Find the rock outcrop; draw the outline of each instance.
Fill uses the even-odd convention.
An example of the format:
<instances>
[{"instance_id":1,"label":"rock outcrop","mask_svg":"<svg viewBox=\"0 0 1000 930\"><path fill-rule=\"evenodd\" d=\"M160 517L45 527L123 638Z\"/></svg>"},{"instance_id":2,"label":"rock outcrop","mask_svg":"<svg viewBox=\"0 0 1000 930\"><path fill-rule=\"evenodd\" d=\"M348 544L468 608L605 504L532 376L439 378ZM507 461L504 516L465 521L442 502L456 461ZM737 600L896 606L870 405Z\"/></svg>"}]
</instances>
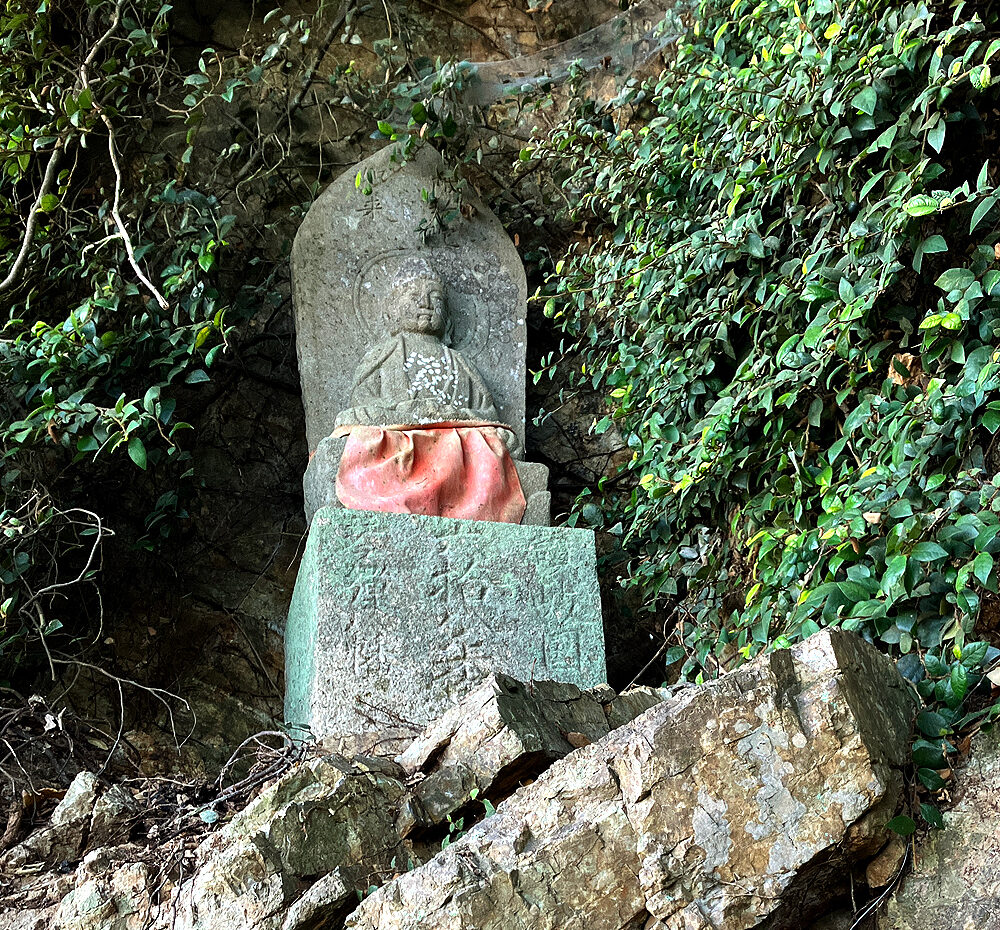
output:
<instances>
[{"instance_id":1,"label":"rock outcrop","mask_svg":"<svg viewBox=\"0 0 1000 930\"><path fill-rule=\"evenodd\" d=\"M398 758L413 786L401 813L400 830L406 836L416 827L428 828L442 823L475 796L499 803L523 782L537 777L553 762L580 747L605 737L612 727L608 717L631 719L663 698L651 689L641 689L634 698L617 698L609 688L582 691L575 685L545 681L524 684L508 676L496 674L423 732Z\"/></svg>"},{"instance_id":2,"label":"rock outcrop","mask_svg":"<svg viewBox=\"0 0 1000 930\"><path fill-rule=\"evenodd\" d=\"M197 829L209 829L191 808L187 835L159 847L120 833L141 820L124 788L104 789L93 775L79 776L49 824L6 854L4 880L36 882L39 860L66 855L45 894L35 884L29 906L0 914L0 925L26 930L440 930L596 930L797 929L821 913L853 866L869 859L887 843L885 827L903 798L899 766L906 763L915 697L889 661L855 636L833 631L764 657L707 686L639 690L617 697L606 687L584 693L572 686L493 677L419 737L397 760L318 754L291 769L228 821L196 843ZM497 810L460 837L460 826L493 811Z\"/></svg>"},{"instance_id":3,"label":"rock outcrop","mask_svg":"<svg viewBox=\"0 0 1000 930\"><path fill-rule=\"evenodd\" d=\"M878 921L878 930L1000 930L1000 757L1000 728L977 736L972 745L969 761L958 773L958 799L945 816L945 830L933 830L920 841L914 869L904 880Z\"/></svg>"},{"instance_id":4,"label":"rock outcrop","mask_svg":"<svg viewBox=\"0 0 1000 930\"><path fill-rule=\"evenodd\" d=\"M403 784L380 766L375 769L361 760L352 765L336 755L309 761L272 786L217 833L209 837L198 850L199 867L192 880L180 886L176 902L176 927L199 930L291 930L298 924L288 922L295 913L305 917L321 906L332 912L358 901L358 892L382 881L393 869L396 856L406 861L392 822L403 792Z\"/></svg>"},{"instance_id":5,"label":"rock outcrop","mask_svg":"<svg viewBox=\"0 0 1000 930\"><path fill-rule=\"evenodd\" d=\"M87 846L95 847L115 841L122 842L127 837L130 815L135 814L135 804L129 792L120 786L105 787L93 772L81 772L73 780L62 799L52 813L47 827L31 835L22 843L0 858L0 868L17 869L35 861L56 864L77 859Z\"/></svg>"},{"instance_id":6,"label":"rock outcrop","mask_svg":"<svg viewBox=\"0 0 1000 930\"><path fill-rule=\"evenodd\" d=\"M850 861L875 853L885 840L884 827L902 800L903 781L897 767L904 765L916 699L888 660L853 635L826 630L790 650L773 653L709 685L684 690L606 737L554 764L537 782L517 792L493 815L427 863L370 895L346 922L354 930L508 930L514 926L542 930L693 930L697 928L797 928L828 901Z\"/></svg>"}]
</instances>

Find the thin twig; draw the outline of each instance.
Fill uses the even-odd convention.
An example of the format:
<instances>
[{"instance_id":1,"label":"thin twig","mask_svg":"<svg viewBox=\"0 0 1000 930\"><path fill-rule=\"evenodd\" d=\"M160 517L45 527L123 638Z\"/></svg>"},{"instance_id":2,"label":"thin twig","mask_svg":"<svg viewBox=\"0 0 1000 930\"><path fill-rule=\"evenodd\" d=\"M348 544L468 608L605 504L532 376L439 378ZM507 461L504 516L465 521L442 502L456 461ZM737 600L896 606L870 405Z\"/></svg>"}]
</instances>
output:
<instances>
[{"instance_id":1,"label":"thin twig","mask_svg":"<svg viewBox=\"0 0 1000 930\"><path fill-rule=\"evenodd\" d=\"M193 734L197 725L197 716L195 710L187 700L179 695L161 688L141 684L137 681L116 675L95 664L78 659L53 657L54 664L86 668L110 679L115 682L120 689L124 683L150 694L164 705L166 709L172 735L175 743L175 747L179 750ZM177 732L172 708L167 698L176 700L183 704L192 718L191 726L183 739L179 739Z\"/></svg>"},{"instance_id":2,"label":"thin twig","mask_svg":"<svg viewBox=\"0 0 1000 930\"><path fill-rule=\"evenodd\" d=\"M338 11L321 43L317 56L307 70L301 81L300 89L288 107L288 118L290 119L301 106L308 91L312 85L316 72L326 56L337 34L345 20L354 0L345 0Z\"/></svg>"},{"instance_id":3,"label":"thin twig","mask_svg":"<svg viewBox=\"0 0 1000 930\"><path fill-rule=\"evenodd\" d=\"M79 80L82 88L91 91L92 104L108 131L108 149L115 177L114 195L111 214L124 245L129 263L136 275L164 311L169 310L169 304L140 267L136 258L133 244L119 211L121 192L122 175L115 144L115 134L113 125L94 94L90 84L88 70L102 45L109 40L121 22L121 15L126 0L118 0L111 23L106 31L92 48L79 68Z\"/></svg>"},{"instance_id":4,"label":"thin twig","mask_svg":"<svg viewBox=\"0 0 1000 930\"><path fill-rule=\"evenodd\" d=\"M95 540L87 560L77 577L69 581L54 583L40 589L32 595L30 599L24 604L22 610L27 608L40 597L53 591L62 588L72 586L82 581L93 563L95 556L104 537L114 535L113 531L104 529L101 518L94 512L81 508L72 508L65 511L56 511L62 516L67 516L71 513L81 513L93 518L97 525L97 531L95 535Z\"/></svg>"},{"instance_id":5,"label":"thin twig","mask_svg":"<svg viewBox=\"0 0 1000 930\"><path fill-rule=\"evenodd\" d=\"M659 649L640 671L624 689L622 689L622 693L626 692L634 686L665 651L668 643L667 626L669 622L679 611L681 605L677 605L664 621L662 628L663 643Z\"/></svg>"}]
</instances>

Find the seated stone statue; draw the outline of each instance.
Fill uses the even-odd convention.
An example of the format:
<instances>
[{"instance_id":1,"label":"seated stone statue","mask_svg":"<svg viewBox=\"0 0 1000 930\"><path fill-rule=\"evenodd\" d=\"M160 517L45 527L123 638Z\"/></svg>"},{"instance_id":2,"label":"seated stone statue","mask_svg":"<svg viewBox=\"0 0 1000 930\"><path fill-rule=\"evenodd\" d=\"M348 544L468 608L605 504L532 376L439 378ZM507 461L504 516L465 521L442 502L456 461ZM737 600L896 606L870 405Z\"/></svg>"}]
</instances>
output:
<instances>
[{"instance_id":1,"label":"seated stone statue","mask_svg":"<svg viewBox=\"0 0 1000 930\"><path fill-rule=\"evenodd\" d=\"M337 496L347 508L518 522L524 514L525 500L510 452L516 442L515 433L499 421L495 405L477 370L458 351L446 344L447 312L442 281L427 263L411 258L402 265L388 304L391 335L366 354L356 369L348 408L338 415L334 435L349 435L337 477Z\"/></svg>"}]
</instances>

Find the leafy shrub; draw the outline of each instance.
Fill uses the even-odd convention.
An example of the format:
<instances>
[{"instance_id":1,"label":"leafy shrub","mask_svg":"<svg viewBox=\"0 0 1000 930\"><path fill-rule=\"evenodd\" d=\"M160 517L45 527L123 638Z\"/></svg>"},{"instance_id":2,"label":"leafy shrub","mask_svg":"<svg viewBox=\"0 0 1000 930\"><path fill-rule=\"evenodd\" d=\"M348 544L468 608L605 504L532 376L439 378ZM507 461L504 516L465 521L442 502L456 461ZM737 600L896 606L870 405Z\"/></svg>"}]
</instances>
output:
<instances>
[{"instance_id":1,"label":"leafy shrub","mask_svg":"<svg viewBox=\"0 0 1000 930\"><path fill-rule=\"evenodd\" d=\"M224 211L216 193L196 189L187 173L206 106L232 103L234 92L264 73L255 60L224 63L205 51L194 74L187 74L171 53L166 34L170 5L151 0L91 0L84 4L10 2L0 13L0 282L6 309L0 333L0 684L8 683L29 652L54 662L46 637L55 634L60 650L88 641L102 626L92 582L102 560L90 544L111 530L97 513L80 506L90 482L117 469L157 472L158 482L150 482L149 545L178 510L178 490L190 467L180 432L189 428L177 406L194 393L185 386L203 383L233 324L270 299L268 275L252 269L255 260L224 263L235 218ZM269 58L298 36L287 28ZM91 593L71 592L70 578ZM239 272L239 285L222 276Z\"/></svg>"},{"instance_id":2,"label":"leafy shrub","mask_svg":"<svg viewBox=\"0 0 1000 930\"><path fill-rule=\"evenodd\" d=\"M1000 40L964 3L945 15L923 4L736 1L730 6L702 5L694 28L658 80L627 89L603 114L586 109L530 152L530 165L547 164L592 230L557 266L545 310L566 332L566 352L546 359L546 370L606 393L611 411L594 429L619 429L632 453L625 482L607 482L581 500L578 517L618 534L630 560L624 583L638 589L650 609L675 600L668 658L699 675L833 625L858 631L896 654L900 667L940 709L920 723L936 751L922 747L921 779L936 788L944 735L959 725L967 696L998 652L974 635L983 599L996 596L1000 501L995 449L1000 419L1000 193L986 157L996 151L992 75Z\"/></svg>"}]
</instances>

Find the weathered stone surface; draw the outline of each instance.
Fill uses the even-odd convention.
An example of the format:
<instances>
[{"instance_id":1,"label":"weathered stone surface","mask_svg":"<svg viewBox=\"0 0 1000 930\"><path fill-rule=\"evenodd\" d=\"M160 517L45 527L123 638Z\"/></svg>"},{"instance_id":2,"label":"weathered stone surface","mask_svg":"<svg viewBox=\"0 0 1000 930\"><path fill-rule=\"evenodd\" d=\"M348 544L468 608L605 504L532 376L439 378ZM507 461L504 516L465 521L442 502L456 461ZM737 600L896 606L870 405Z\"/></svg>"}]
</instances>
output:
<instances>
[{"instance_id":1,"label":"weathered stone surface","mask_svg":"<svg viewBox=\"0 0 1000 930\"><path fill-rule=\"evenodd\" d=\"M521 780L537 777L550 764L586 742L593 742L608 734L608 723L602 705L591 695L575 686L546 681L526 685L505 675L491 675L485 683L423 732L397 759L410 776L422 776L414 786L402 813L401 832L407 834L413 826L432 826L440 823L468 803L472 791L496 804L512 792Z\"/></svg>"},{"instance_id":2,"label":"weathered stone surface","mask_svg":"<svg viewBox=\"0 0 1000 930\"><path fill-rule=\"evenodd\" d=\"M336 493L336 479L347 437L329 436L321 440L304 473L303 484L306 520L310 525L317 510L323 507L344 508ZM544 464L515 460L515 465L527 504L525 514L521 521L523 525L550 526L551 494L547 489L548 485L549 470Z\"/></svg>"},{"instance_id":3,"label":"weathered stone surface","mask_svg":"<svg viewBox=\"0 0 1000 930\"><path fill-rule=\"evenodd\" d=\"M650 708L671 698L688 685L680 685L663 688L641 687L633 688L616 696L612 692L609 700L605 701L605 711L610 731L625 725Z\"/></svg>"},{"instance_id":4,"label":"weathered stone surface","mask_svg":"<svg viewBox=\"0 0 1000 930\"><path fill-rule=\"evenodd\" d=\"M699 927L743 930L766 923L769 930L799 927L834 894L848 858L874 853L886 838L872 820L886 823L903 793L897 766L905 764L916 699L890 662L857 637L838 631L824 631L790 650L772 653L708 686L682 689L673 699L651 708L629 725L555 763L537 782L518 791L491 816L426 864L370 895L347 921L353 930L447 930L529 927L533 930L694 930Z\"/></svg>"},{"instance_id":5,"label":"weathered stone surface","mask_svg":"<svg viewBox=\"0 0 1000 930\"><path fill-rule=\"evenodd\" d=\"M930 832L918 841L914 867L889 902L877 925L882 930L1000 930L1000 739L1000 728L977 735L973 742L967 764L956 773L957 801L945 814L946 829Z\"/></svg>"},{"instance_id":6,"label":"weathered stone surface","mask_svg":"<svg viewBox=\"0 0 1000 930\"><path fill-rule=\"evenodd\" d=\"M74 779L63 798L52 813L47 826L31 835L4 855L0 861L0 867L16 869L34 861L60 862L77 860L87 847L91 848L126 837L130 824L128 817L135 811L135 802L127 790L118 785L106 790L95 773L81 772Z\"/></svg>"},{"instance_id":7,"label":"weathered stone surface","mask_svg":"<svg viewBox=\"0 0 1000 930\"><path fill-rule=\"evenodd\" d=\"M526 680L555 679L588 688L605 680L603 631L592 534L587 531L369 512L326 509L316 515L305 550L289 616L286 638L286 720L294 726L309 725L315 735L345 735L371 728L371 713L381 711L423 726L498 671Z\"/></svg>"},{"instance_id":8,"label":"weathered stone surface","mask_svg":"<svg viewBox=\"0 0 1000 930\"><path fill-rule=\"evenodd\" d=\"M501 420L514 430L524 448L526 277L515 247L495 216L467 188L462 195L462 209L437 155L428 145L405 167L394 162L391 145L338 177L313 204L297 232L291 256L297 348L309 446L313 450L333 429L337 415L348 406L352 376L359 361L383 335L382 307L396 266L407 257L419 256L432 265L444 281L454 334L452 344L479 373L494 400ZM443 224L442 214L456 213Z\"/></svg>"},{"instance_id":9,"label":"weathered stone surface","mask_svg":"<svg viewBox=\"0 0 1000 930\"><path fill-rule=\"evenodd\" d=\"M322 927L337 927L358 903L358 890L350 879L338 868L320 878L289 908L281 925L281 930L315 930Z\"/></svg>"},{"instance_id":10,"label":"weathered stone surface","mask_svg":"<svg viewBox=\"0 0 1000 930\"><path fill-rule=\"evenodd\" d=\"M152 914L152 893L154 889L148 867L140 862L125 863L109 869L109 863L99 855L83 862L78 870L76 887L61 901L53 925L60 930L145 930Z\"/></svg>"},{"instance_id":11,"label":"weathered stone surface","mask_svg":"<svg viewBox=\"0 0 1000 930\"><path fill-rule=\"evenodd\" d=\"M50 907L42 909L34 909L14 912L8 911L0 911L0 918L3 918L5 930L51 930L57 913L57 908Z\"/></svg>"},{"instance_id":12,"label":"weathered stone surface","mask_svg":"<svg viewBox=\"0 0 1000 930\"><path fill-rule=\"evenodd\" d=\"M400 850L392 822L404 787L391 777L332 755L301 765L272 786L217 833L209 837L198 850L199 871L178 891L174 926L190 930L292 930L298 923L286 924L295 913L304 918L322 899L332 908L342 896L336 889L342 882L356 898L356 892L376 883ZM337 870L337 877L328 881L299 904L305 886Z\"/></svg>"}]
</instances>

